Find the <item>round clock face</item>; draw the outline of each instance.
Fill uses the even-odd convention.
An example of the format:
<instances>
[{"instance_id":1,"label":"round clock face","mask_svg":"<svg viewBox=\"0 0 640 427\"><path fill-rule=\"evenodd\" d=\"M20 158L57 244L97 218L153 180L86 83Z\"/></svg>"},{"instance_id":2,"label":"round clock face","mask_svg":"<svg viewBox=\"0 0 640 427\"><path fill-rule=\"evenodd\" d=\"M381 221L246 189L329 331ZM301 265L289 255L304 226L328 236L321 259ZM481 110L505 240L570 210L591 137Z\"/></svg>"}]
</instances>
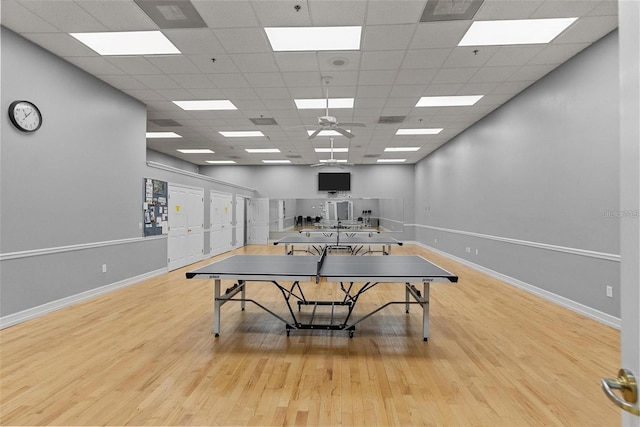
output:
<instances>
[{"instance_id":1,"label":"round clock face","mask_svg":"<svg viewBox=\"0 0 640 427\"><path fill-rule=\"evenodd\" d=\"M40 111L33 103L26 101L13 101L9 108L9 116L12 123L20 130L26 132L33 132L40 128L42 121L42 117Z\"/></svg>"}]
</instances>

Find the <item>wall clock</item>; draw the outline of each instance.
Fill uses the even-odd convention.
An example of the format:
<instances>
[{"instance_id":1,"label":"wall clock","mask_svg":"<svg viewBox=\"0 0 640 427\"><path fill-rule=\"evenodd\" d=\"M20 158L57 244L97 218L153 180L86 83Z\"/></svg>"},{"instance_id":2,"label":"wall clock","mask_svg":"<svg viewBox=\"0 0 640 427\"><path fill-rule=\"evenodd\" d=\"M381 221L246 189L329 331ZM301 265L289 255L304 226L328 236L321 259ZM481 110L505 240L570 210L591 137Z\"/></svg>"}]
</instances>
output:
<instances>
[{"instance_id":1,"label":"wall clock","mask_svg":"<svg viewBox=\"0 0 640 427\"><path fill-rule=\"evenodd\" d=\"M20 130L24 132L33 132L39 129L42 123L42 116L36 105L28 101L15 101L10 104L9 111L9 117L12 123Z\"/></svg>"}]
</instances>

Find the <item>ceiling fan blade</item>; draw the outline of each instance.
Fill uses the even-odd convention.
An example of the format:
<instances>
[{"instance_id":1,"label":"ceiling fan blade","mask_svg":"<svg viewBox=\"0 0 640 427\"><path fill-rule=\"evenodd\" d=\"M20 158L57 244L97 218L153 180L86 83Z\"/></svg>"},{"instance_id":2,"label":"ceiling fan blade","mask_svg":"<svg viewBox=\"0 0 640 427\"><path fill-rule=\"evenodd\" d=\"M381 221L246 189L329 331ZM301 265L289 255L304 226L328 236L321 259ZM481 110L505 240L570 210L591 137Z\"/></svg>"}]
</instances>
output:
<instances>
[{"instance_id":1,"label":"ceiling fan blade","mask_svg":"<svg viewBox=\"0 0 640 427\"><path fill-rule=\"evenodd\" d=\"M317 128L311 135L309 135L308 139L312 139L316 137L321 131L322 130L321 128Z\"/></svg>"},{"instance_id":2,"label":"ceiling fan blade","mask_svg":"<svg viewBox=\"0 0 640 427\"><path fill-rule=\"evenodd\" d=\"M355 127L365 127L367 126L363 123L359 122L340 122L341 127L342 126Z\"/></svg>"},{"instance_id":3,"label":"ceiling fan blade","mask_svg":"<svg viewBox=\"0 0 640 427\"><path fill-rule=\"evenodd\" d=\"M353 138L355 135L339 127L335 127L335 131L348 138Z\"/></svg>"}]
</instances>

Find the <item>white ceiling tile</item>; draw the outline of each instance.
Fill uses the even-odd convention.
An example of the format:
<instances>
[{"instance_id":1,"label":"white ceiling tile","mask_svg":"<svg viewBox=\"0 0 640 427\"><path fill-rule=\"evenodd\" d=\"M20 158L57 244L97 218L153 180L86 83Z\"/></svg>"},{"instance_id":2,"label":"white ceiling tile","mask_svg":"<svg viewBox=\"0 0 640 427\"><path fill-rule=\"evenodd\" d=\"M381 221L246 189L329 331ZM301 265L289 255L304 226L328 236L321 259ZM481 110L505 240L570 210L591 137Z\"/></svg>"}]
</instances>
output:
<instances>
[{"instance_id":1,"label":"white ceiling tile","mask_svg":"<svg viewBox=\"0 0 640 427\"><path fill-rule=\"evenodd\" d=\"M191 95L186 99L203 100L209 99L218 100L226 99L225 94L219 89L195 88L193 89L187 89Z\"/></svg>"},{"instance_id":2,"label":"white ceiling tile","mask_svg":"<svg viewBox=\"0 0 640 427\"><path fill-rule=\"evenodd\" d=\"M587 14L591 16L604 15L609 15L618 16L618 0L605 0L598 2L598 5Z\"/></svg>"},{"instance_id":3,"label":"white ceiling tile","mask_svg":"<svg viewBox=\"0 0 640 427\"><path fill-rule=\"evenodd\" d=\"M292 96L287 88L283 87L267 87L269 88L261 87L256 87L255 91L259 98L266 101L277 100L286 100L291 101Z\"/></svg>"},{"instance_id":4,"label":"white ceiling tile","mask_svg":"<svg viewBox=\"0 0 640 427\"><path fill-rule=\"evenodd\" d=\"M462 86L457 94L487 94L491 92L498 87L499 84L494 82L484 83L479 83L468 83Z\"/></svg>"},{"instance_id":5,"label":"white ceiling tile","mask_svg":"<svg viewBox=\"0 0 640 427\"><path fill-rule=\"evenodd\" d=\"M76 3L72 1L64 0L28 0L20 3L58 29L64 32L105 31L109 30L108 29Z\"/></svg>"},{"instance_id":6,"label":"white ceiling tile","mask_svg":"<svg viewBox=\"0 0 640 427\"><path fill-rule=\"evenodd\" d=\"M474 17L474 20L479 21L494 20L517 19L529 19L537 9L542 5L543 1L526 0L522 1L489 0L485 0L480 8Z\"/></svg>"},{"instance_id":7,"label":"white ceiling tile","mask_svg":"<svg viewBox=\"0 0 640 427\"><path fill-rule=\"evenodd\" d=\"M389 95L391 91L394 86L388 85L358 85L356 93L356 99L367 98L385 98Z\"/></svg>"},{"instance_id":8,"label":"white ceiling tile","mask_svg":"<svg viewBox=\"0 0 640 427\"><path fill-rule=\"evenodd\" d=\"M574 0L570 1L562 0L547 0L530 16L537 19L542 18L567 17L573 17L585 15L591 11L597 4L597 2L592 0Z\"/></svg>"},{"instance_id":9,"label":"white ceiling tile","mask_svg":"<svg viewBox=\"0 0 640 427\"><path fill-rule=\"evenodd\" d=\"M166 100L174 101L172 100L187 100L191 98L191 91L186 89L169 87L165 88L158 87L156 88L152 88ZM161 86L164 82L161 81L157 82L157 86ZM157 77L156 75L152 77ZM169 83L166 84L169 86Z\"/></svg>"},{"instance_id":10,"label":"white ceiling tile","mask_svg":"<svg viewBox=\"0 0 640 427\"><path fill-rule=\"evenodd\" d=\"M100 75L99 78L115 87L123 90L132 89L147 89L145 85L140 82L133 77L128 75Z\"/></svg>"},{"instance_id":11,"label":"white ceiling tile","mask_svg":"<svg viewBox=\"0 0 640 427\"><path fill-rule=\"evenodd\" d=\"M154 89L179 89L180 87L172 78L166 75L162 74L156 74L154 75L137 75L136 79L146 86L147 88Z\"/></svg>"},{"instance_id":12,"label":"white ceiling tile","mask_svg":"<svg viewBox=\"0 0 640 427\"><path fill-rule=\"evenodd\" d=\"M133 31L156 30L159 28L138 5L133 2L125 1L99 0L76 0L76 3L89 13L110 31Z\"/></svg>"},{"instance_id":13,"label":"white ceiling tile","mask_svg":"<svg viewBox=\"0 0 640 427\"><path fill-rule=\"evenodd\" d=\"M222 89L222 92L233 102L234 99L243 100L259 100L258 96L252 88L228 88L226 89Z\"/></svg>"},{"instance_id":14,"label":"white ceiling tile","mask_svg":"<svg viewBox=\"0 0 640 427\"><path fill-rule=\"evenodd\" d=\"M301 2L288 2L279 0L271 1L260 0L256 1L252 1L252 6L258 19L260 24L265 27L296 27L311 26L311 19L309 15L309 11L305 4ZM300 5L300 9L296 11L294 6Z\"/></svg>"},{"instance_id":15,"label":"white ceiling tile","mask_svg":"<svg viewBox=\"0 0 640 427\"><path fill-rule=\"evenodd\" d=\"M492 93L499 94L516 94L522 91L533 83L533 81L508 81L499 84L495 89L493 89Z\"/></svg>"},{"instance_id":16,"label":"white ceiling tile","mask_svg":"<svg viewBox=\"0 0 640 427\"><path fill-rule=\"evenodd\" d=\"M66 60L84 70L94 75L110 74L109 75L125 74L124 72L110 63L102 57L94 56L96 57L65 57Z\"/></svg>"},{"instance_id":17,"label":"white ceiling tile","mask_svg":"<svg viewBox=\"0 0 640 427\"><path fill-rule=\"evenodd\" d=\"M487 63L495 54L500 48L496 46L486 46L482 47L456 47L451 50L445 62L440 65L444 68L477 67L480 67L487 64Z\"/></svg>"},{"instance_id":18,"label":"white ceiling tile","mask_svg":"<svg viewBox=\"0 0 640 427\"><path fill-rule=\"evenodd\" d=\"M484 65L490 67L513 66L519 66L524 65L532 59L536 55L544 49L545 45L524 45L520 46L505 46L499 47L496 52Z\"/></svg>"},{"instance_id":19,"label":"white ceiling tile","mask_svg":"<svg viewBox=\"0 0 640 427\"><path fill-rule=\"evenodd\" d=\"M318 69L318 58L315 52L275 52L274 55L277 66L281 72L296 71L314 71Z\"/></svg>"},{"instance_id":20,"label":"white ceiling tile","mask_svg":"<svg viewBox=\"0 0 640 427\"><path fill-rule=\"evenodd\" d=\"M251 28L236 28L214 29L213 32L222 45L225 50L228 54L249 53L272 53L271 47L262 28L256 27Z\"/></svg>"},{"instance_id":21,"label":"white ceiling tile","mask_svg":"<svg viewBox=\"0 0 640 427\"><path fill-rule=\"evenodd\" d=\"M429 84L437 74L438 70L434 69L426 69L422 70L413 69L409 70L399 70L395 82L397 84Z\"/></svg>"},{"instance_id":22,"label":"white ceiling tile","mask_svg":"<svg viewBox=\"0 0 640 427\"><path fill-rule=\"evenodd\" d=\"M235 64L227 54L213 54L216 56L208 55L184 55L203 73L238 73L239 71Z\"/></svg>"},{"instance_id":23,"label":"white ceiling tile","mask_svg":"<svg viewBox=\"0 0 640 427\"><path fill-rule=\"evenodd\" d=\"M95 57L99 56L97 53L66 33L24 33L22 36L49 51L59 56L66 57L78 56Z\"/></svg>"},{"instance_id":24,"label":"white ceiling tile","mask_svg":"<svg viewBox=\"0 0 640 427\"><path fill-rule=\"evenodd\" d=\"M395 78L398 72L394 70L376 70L370 71L364 70L359 73L358 85L387 85L394 82Z\"/></svg>"},{"instance_id":25,"label":"white ceiling tile","mask_svg":"<svg viewBox=\"0 0 640 427\"><path fill-rule=\"evenodd\" d=\"M254 72L259 70L261 72L275 72L279 71L273 54L271 53L254 53L252 54L232 54L231 57L233 61L241 72L246 73Z\"/></svg>"},{"instance_id":26,"label":"white ceiling tile","mask_svg":"<svg viewBox=\"0 0 640 427\"><path fill-rule=\"evenodd\" d=\"M445 84L466 83L480 68L443 68L438 70L436 74L431 81L432 84Z\"/></svg>"},{"instance_id":27,"label":"white ceiling tile","mask_svg":"<svg viewBox=\"0 0 640 427\"><path fill-rule=\"evenodd\" d=\"M250 3L246 1L222 1L200 0L190 0L203 19L207 24L209 28L228 28L255 27L259 25Z\"/></svg>"},{"instance_id":28,"label":"white ceiling tile","mask_svg":"<svg viewBox=\"0 0 640 427\"><path fill-rule=\"evenodd\" d=\"M365 15L367 6L367 2L359 0L342 0L340 1L319 1L306 3L309 8L309 14L311 18L311 22L312 26L343 26L363 25L365 20Z\"/></svg>"},{"instance_id":29,"label":"white ceiling tile","mask_svg":"<svg viewBox=\"0 0 640 427\"><path fill-rule=\"evenodd\" d=\"M362 70L394 70L399 69L404 57L404 51L371 51L367 52L363 52L360 65Z\"/></svg>"},{"instance_id":30,"label":"white ceiling tile","mask_svg":"<svg viewBox=\"0 0 640 427\"><path fill-rule=\"evenodd\" d=\"M228 88L251 87L247 81L242 74L238 73L229 73L231 74L223 73L219 74L206 74L207 78L218 88L223 89Z\"/></svg>"},{"instance_id":31,"label":"white ceiling tile","mask_svg":"<svg viewBox=\"0 0 640 427\"><path fill-rule=\"evenodd\" d=\"M56 27L50 24L36 14L26 8L21 4L14 0L2 0L1 8L2 16L2 25L16 32L23 33L50 32L56 32Z\"/></svg>"},{"instance_id":32,"label":"white ceiling tile","mask_svg":"<svg viewBox=\"0 0 640 427\"><path fill-rule=\"evenodd\" d=\"M182 87L187 89L210 88L215 87L213 83L203 74L172 74L172 78Z\"/></svg>"},{"instance_id":33,"label":"white ceiling tile","mask_svg":"<svg viewBox=\"0 0 640 427\"><path fill-rule=\"evenodd\" d=\"M159 69L165 73L170 74L196 74L200 72L199 70L188 58L183 55L170 55L165 56L150 56L146 59L153 64Z\"/></svg>"},{"instance_id":34,"label":"white ceiling tile","mask_svg":"<svg viewBox=\"0 0 640 427\"><path fill-rule=\"evenodd\" d=\"M451 48L457 46L460 41L470 26L472 21L449 21L447 22L438 22L420 23L417 27L412 41L410 47L412 49L441 48Z\"/></svg>"},{"instance_id":35,"label":"white ceiling tile","mask_svg":"<svg viewBox=\"0 0 640 427\"><path fill-rule=\"evenodd\" d=\"M155 91L150 89L127 89L123 92L127 93L135 98L144 102L153 101L164 101L165 99L164 97Z\"/></svg>"},{"instance_id":36,"label":"white ceiling tile","mask_svg":"<svg viewBox=\"0 0 640 427\"><path fill-rule=\"evenodd\" d=\"M286 72L282 74L285 82L288 87L300 87L317 85L321 85L321 76L319 72Z\"/></svg>"},{"instance_id":37,"label":"white ceiling tile","mask_svg":"<svg viewBox=\"0 0 640 427\"><path fill-rule=\"evenodd\" d=\"M402 25L386 25L368 26L363 29L362 49L364 52L371 51L392 50L396 49L403 50L407 48L412 38L416 24L406 24Z\"/></svg>"},{"instance_id":38,"label":"white ceiling tile","mask_svg":"<svg viewBox=\"0 0 640 427\"><path fill-rule=\"evenodd\" d=\"M105 57L105 59L120 69L131 75L160 74L163 72L160 70L145 58L141 57L121 57L111 56L109 57Z\"/></svg>"},{"instance_id":39,"label":"white ceiling tile","mask_svg":"<svg viewBox=\"0 0 640 427\"><path fill-rule=\"evenodd\" d=\"M397 1L393 2L377 1L369 2L366 19L367 25L392 24L397 24L414 23L418 22L424 10L426 4L426 0L403 0L400 8Z\"/></svg>"},{"instance_id":40,"label":"white ceiling tile","mask_svg":"<svg viewBox=\"0 0 640 427\"><path fill-rule=\"evenodd\" d=\"M198 29L167 29L163 30L163 34L185 55L194 54L207 54L213 56L225 53L224 49L221 44L210 29L206 28Z\"/></svg>"},{"instance_id":41,"label":"white ceiling tile","mask_svg":"<svg viewBox=\"0 0 640 427\"><path fill-rule=\"evenodd\" d=\"M406 51L405 58L402 65L402 68L407 69L438 68L442 66L453 50L452 48L440 49L414 49Z\"/></svg>"},{"instance_id":42,"label":"white ceiling tile","mask_svg":"<svg viewBox=\"0 0 640 427\"><path fill-rule=\"evenodd\" d=\"M284 88L285 84L283 79L280 73L259 72L261 73L244 73L244 76L251 86L255 88L266 88L271 87Z\"/></svg>"},{"instance_id":43,"label":"white ceiling tile","mask_svg":"<svg viewBox=\"0 0 640 427\"><path fill-rule=\"evenodd\" d=\"M469 80L470 83L487 82L499 82L507 80L511 75L518 71L519 67L483 67L473 76Z\"/></svg>"}]
</instances>

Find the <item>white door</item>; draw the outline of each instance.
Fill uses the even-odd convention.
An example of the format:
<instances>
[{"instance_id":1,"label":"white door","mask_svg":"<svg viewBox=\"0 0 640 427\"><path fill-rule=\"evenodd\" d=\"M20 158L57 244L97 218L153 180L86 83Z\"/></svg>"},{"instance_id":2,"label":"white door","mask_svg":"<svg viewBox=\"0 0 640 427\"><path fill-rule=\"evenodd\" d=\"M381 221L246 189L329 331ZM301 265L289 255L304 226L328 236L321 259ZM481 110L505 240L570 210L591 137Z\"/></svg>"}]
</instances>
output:
<instances>
[{"instance_id":1,"label":"white door","mask_svg":"<svg viewBox=\"0 0 640 427\"><path fill-rule=\"evenodd\" d=\"M168 222L169 226L168 243L168 269L173 270L201 260L204 252L204 229L203 225L204 209L204 189L185 187L169 183L169 207Z\"/></svg>"},{"instance_id":2,"label":"white door","mask_svg":"<svg viewBox=\"0 0 640 427\"><path fill-rule=\"evenodd\" d=\"M279 200L278 203L278 231L284 231L285 227L285 201L283 200Z\"/></svg>"},{"instance_id":3,"label":"white door","mask_svg":"<svg viewBox=\"0 0 640 427\"><path fill-rule=\"evenodd\" d=\"M213 256L229 251L232 247L232 195L227 193L220 193L211 191L210 196L211 203L210 216L210 255Z\"/></svg>"},{"instance_id":4,"label":"white door","mask_svg":"<svg viewBox=\"0 0 640 427\"><path fill-rule=\"evenodd\" d=\"M245 204L246 198L237 196L236 198L235 221L234 219L235 229L235 246L236 248L244 246L245 242Z\"/></svg>"},{"instance_id":5,"label":"white door","mask_svg":"<svg viewBox=\"0 0 640 427\"><path fill-rule=\"evenodd\" d=\"M252 198L247 200L248 216L247 225L248 229L247 242L250 244L267 244L269 235L269 198Z\"/></svg>"},{"instance_id":6,"label":"white door","mask_svg":"<svg viewBox=\"0 0 640 427\"><path fill-rule=\"evenodd\" d=\"M620 0L618 4L619 34L620 104L620 209L621 295L621 367L630 370L638 381L640 377L640 223L638 212L640 208L640 121L640 52L640 2L634 1ZM640 418L623 411L621 425L640 427ZM607 373L607 377L615 378L617 373ZM637 401L633 406L639 406Z\"/></svg>"}]
</instances>

